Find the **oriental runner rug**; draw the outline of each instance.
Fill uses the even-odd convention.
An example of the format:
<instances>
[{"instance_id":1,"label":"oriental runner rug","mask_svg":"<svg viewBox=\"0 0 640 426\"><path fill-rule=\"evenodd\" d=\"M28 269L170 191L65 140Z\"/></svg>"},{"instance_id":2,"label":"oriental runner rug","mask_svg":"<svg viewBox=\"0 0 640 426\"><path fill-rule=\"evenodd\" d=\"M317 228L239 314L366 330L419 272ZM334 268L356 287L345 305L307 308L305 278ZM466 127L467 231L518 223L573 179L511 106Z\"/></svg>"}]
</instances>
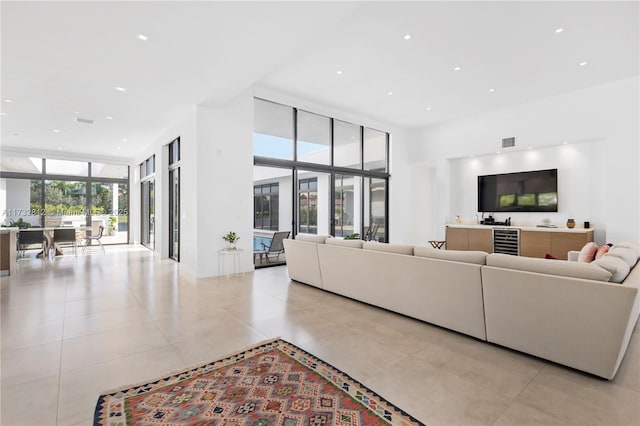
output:
<instances>
[{"instance_id":1,"label":"oriental runner rug","mask_svg":"<svg viewBox=\"0 0 640 426\"><path fill-rule=\"evenodd\" d=\"M423 424L344 373L292 344L280 339L274 339L227 356L222 359L151 382L105 393L99 397L94 414L94 425L107 426L146 425L209 425L264 426L270 425L301 426L419 425Z\"/></svg>"}]
</instances>

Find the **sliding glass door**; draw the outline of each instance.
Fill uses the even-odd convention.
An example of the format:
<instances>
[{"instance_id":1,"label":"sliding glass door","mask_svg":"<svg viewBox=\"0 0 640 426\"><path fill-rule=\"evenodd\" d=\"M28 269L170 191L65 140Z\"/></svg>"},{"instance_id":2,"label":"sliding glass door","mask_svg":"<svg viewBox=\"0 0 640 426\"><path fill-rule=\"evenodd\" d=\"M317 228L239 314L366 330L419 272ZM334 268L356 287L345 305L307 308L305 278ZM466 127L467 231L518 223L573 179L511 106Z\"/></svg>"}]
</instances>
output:
<instances>
[{"instance_id":1,"label":"sliding glass door","mask_svg":"<svg viewBox=\"0 0 640 426\"><path fill-rule=\"evenodd\" d=\"M154 229L155 215L155 179L151 179L142 182L142 198L141 203L142 211L141 220L142 218L141 235L141 243L151 249L155 249L155 233Z\"/></svg>"},{"instance_id":2,"label":"sliding glass door","mask_svg":"<svg viewBox=\"0 0 640 426\"><path fill-rule=\"evenodd\" d=\"M335 182L334 191L335 195L334 214L335 236L340 237L350 236L354 234L360 234L362 225L361 214L361 196L362 178L358 176L335 174L334 184Z\"/></svg>"},{"instance_id":3,"label":"sliding glass door","mask_svg":"<svg viewBox=\"0 0 640 426\"><path fill-rule=\"evenodd\" d=\"M179 262L180 248L180 197L180 167L169 170L169 180L170 184L169 195L169 219L169 233L170 237L169 248L169 257Z\"/></svg>"}]
</instances>

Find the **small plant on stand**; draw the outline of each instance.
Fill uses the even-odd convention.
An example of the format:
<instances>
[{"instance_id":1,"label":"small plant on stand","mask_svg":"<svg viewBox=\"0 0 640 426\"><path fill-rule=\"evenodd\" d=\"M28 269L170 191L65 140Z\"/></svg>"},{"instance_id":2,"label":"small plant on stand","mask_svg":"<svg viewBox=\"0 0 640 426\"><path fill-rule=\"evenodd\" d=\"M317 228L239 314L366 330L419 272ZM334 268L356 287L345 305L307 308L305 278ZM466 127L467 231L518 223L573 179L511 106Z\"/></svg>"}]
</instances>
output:
<instances>
[{"instance_id":1,"label":"small plant on stand","mask_svg":"<svg viewBox=\"0 0 640 426\"><path fill-rule=\"evenodd\" d=\"M229 250L234 250L236 249L236 245L240 238L234 231L229 231L226 235L222 237L224 241L225 239L229 244L227 248Z\"/></svg>"},{"instance_id":2,"label":"small plant on stand","mask_svg":"<svg viewBox=\"0 0 640 426\"><path fill-rule=\"evenodd\" d=\"M117 217L113 216L110 216L108 219L109 223L107 228L107 232L109 236L111 236L115 235L116 231L116 229Z\"/></svg>"}]
</instances>

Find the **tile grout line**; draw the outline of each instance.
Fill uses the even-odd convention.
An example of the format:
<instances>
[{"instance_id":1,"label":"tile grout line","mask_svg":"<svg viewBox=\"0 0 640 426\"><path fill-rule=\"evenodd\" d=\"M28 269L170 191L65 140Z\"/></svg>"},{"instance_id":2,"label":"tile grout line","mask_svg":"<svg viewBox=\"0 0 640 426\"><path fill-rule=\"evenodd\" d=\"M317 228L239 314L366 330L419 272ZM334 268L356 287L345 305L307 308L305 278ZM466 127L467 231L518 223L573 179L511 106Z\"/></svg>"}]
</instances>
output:
<instances>
[{"instance_id":1,"label":"tile grout line","mask_svg":"<svg viewBox=\"0 0 640 426\"><path fill-rule=\"evenodd\" d=\"M541 373L546 367L547 369L547 365L543 365L540 369L527 383L518 394L512 400L505 408L496 418L492 424L493 425L497 424L496 423L505 413L517 400L520 396L528 387Z\"/></svg>"},{"instance_id":2,"label":"tile grout line","mask_svg":"<svg viewBox=\"0 0 640 426\"><path fill-rule=\"evenodd\" d=\"M60 400L61 390L62 367L63 361L64 336L66 317L66 301L69 283L69 279L67 276L65 279L65 287L63 303L62 326L61 338L60 347L60 356L58 376L57 404L56 405L56 426L58 423L59 411L60 407L61 399Z\"/></svg>"}]
</instances>

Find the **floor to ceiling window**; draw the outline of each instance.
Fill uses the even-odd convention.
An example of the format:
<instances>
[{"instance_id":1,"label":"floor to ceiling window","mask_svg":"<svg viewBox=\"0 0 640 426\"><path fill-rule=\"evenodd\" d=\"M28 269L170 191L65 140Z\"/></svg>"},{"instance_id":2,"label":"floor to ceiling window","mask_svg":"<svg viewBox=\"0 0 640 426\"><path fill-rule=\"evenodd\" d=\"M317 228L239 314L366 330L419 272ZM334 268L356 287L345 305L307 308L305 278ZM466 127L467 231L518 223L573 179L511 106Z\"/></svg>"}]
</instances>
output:
<instances>
[{"instance_id":1,"label":"floor to ceiling window","mask_svg":"<svg viewBox=\"0 0 640 426\"><path fill-rule=\"evenodd\" d=\"M177 261L180 259L180 169L180 137L168 144L169 156L169 245L169 257Z\"/></svg>"},{"instance_id":2,"label":"floor to ceiling window","mask_svg":"<svg viewBox=\"0 0 640 426\"><path fill-rule=\"evenodd\" d=\"M104 228L103 244L127 243L129 239L128 226L128 210L129 198L128 189L129 167L125 165L71 160L49 159L29 157L18 154L8 154L2 156L0 163L0 185L4 190L4 212L3 223L8 224L18 222L26 222L35 227L48 227L71 226L84 229L78 235L97 235L101 226Z\"/></svg>"},{"instance_id":3,"label":"floor to ceiling window","mask_svg":"<svg viewBox=\"0 0 640 426\"><path fill-rule=\"evenodd\" d=\"M286 262L286 257L281 253L272 254L268 253L276 233L290 234L292 230L292 193L293 171L287 168L254 166L254 232L253 237L254 265L258 267L280 264Z\"/></svg>"},{"instance_id":4,"label":"floor to ceiling window","mask_svg":"<svg viewBox=\"0 0 640 426\"><path fill-rule=\"evenodd\" d=\"M140 164L141 190L141 244L153 250L155 247L155 154Z\"/></svg>"},{"instance_id":5,"label":"floor to ceiling window","mask_svg":"<svg viewBox=\"0 0 640 426\"><path fill-rule=\"evenodd\" d=\"M273 217L272 210L278 210L281 217L284 209L291 209L292 228L296 233L329 234L339 237L352 237L357 233L362 239L364 231L377 229L374 239L378 241L388 241L388 154L389 134L385 132L261 99L255 99L254 148L254 169L289 169L293 180L288 183L293 199L283 196L283 181L278 181L278 207L274 206L271 183L254 177L254 226L257 230L277 227L271 221Z\"/></svg>"}]
</instances>

